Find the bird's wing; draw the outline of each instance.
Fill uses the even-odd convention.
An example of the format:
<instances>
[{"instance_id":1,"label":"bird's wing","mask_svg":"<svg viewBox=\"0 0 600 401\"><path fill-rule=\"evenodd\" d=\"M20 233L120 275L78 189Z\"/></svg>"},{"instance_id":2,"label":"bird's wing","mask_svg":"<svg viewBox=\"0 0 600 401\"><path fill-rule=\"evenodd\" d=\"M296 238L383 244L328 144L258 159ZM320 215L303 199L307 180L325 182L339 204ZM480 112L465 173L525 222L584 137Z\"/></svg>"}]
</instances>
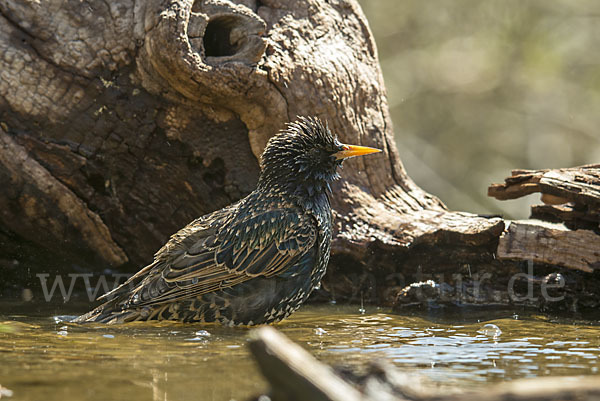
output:
<instances>
[{"instance_id":1,"label":"bird's wing","mask_svg":"<svg viewBox=\"0 0 600 401\"><path fill-rule=\"evenodd\" d=\"M173 301L200 295L224 288L228 288L258 276L269 277L277 275L292 275L298 273L291 270L303 256L313 248L317 237L317 225L313 216L300 214L291 209L276 209L252 215L242 220L236 219L218 227L213 224L197 227L195 231L184 236L163 252L169 252L166 257L159 251L154 266L144 273L144 277L131 292L127 303L132 306L141 306Z\"/></svg>"},{"instance_id":2,"label":"bird's wing","mask_svg":"<svg viewBox=\"0 0 600 401\"><path fill-rule=\"evenodd\" d=\"M201 244L205 239L214 238L218 226L224 224L230 211L238 205L234 204L227 208L222 209L201 217L193 221L176 233L172 235L168 242L155 253L155 258L154 262L144 267L119 286L97 298L100 300L118 298L122 298L143 287L143 283L161 272L164 268L168 266L167 262L185 253L187 248L195 244Z\"/></svg>"}]
</instances>

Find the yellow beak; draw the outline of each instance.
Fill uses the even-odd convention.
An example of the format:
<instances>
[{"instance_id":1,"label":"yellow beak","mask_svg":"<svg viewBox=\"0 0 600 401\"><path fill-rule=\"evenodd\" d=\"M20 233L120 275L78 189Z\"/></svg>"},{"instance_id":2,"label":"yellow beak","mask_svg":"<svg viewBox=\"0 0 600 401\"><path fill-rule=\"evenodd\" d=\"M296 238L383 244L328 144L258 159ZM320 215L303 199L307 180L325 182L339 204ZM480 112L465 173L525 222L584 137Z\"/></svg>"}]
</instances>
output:
<instances>
[{"instance_id":1,"label":"yellow beak","mask_svg":"<svg viewBox=\"0 0 600 401\"><path fill-rule=\"evenodd\" d=\"M338 159L342 159L374 153L381 152L381 150L379 149L369 147L353 145L343 145L343 150L337 152L332 155Z\"/></svg>"}]
</instances>

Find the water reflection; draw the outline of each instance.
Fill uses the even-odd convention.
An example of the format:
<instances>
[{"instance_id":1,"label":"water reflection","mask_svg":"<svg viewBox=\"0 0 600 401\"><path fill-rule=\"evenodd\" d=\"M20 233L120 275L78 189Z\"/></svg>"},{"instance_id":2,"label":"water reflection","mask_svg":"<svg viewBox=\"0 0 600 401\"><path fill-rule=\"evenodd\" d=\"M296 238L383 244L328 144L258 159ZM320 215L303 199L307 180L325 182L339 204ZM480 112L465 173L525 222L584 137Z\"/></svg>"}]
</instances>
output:
<instances>
[{"instance_id":1,"label":"water reflection","mask_svg":"<svg viewBox=\"0 0 600 401\"><path fill-rule=\"evenodd\" d=\"M162 400L167 399L242 400L263 390L265 386L245 348L249 330L231 329L213 325L141 322L117 326L95 325L75 325L41 312L37 315L0 315L0 384L13 391L15 399L26 400L49 399L95 399ZM511 313L496 314L496 319L484 321L455 315L435 319L419 316L400 316L367 309L365 314L358 313L357 307L306 307L278 326L282 332L311 350L318 358L329 363L359 367L367 360L382 358L436 386L465 388L478 386L482 383L533 376L593 374L598 372L600 349L597 327L587 322L551 322L535 316L522 316L517 319Z\"/></svg>"}]
</instances>

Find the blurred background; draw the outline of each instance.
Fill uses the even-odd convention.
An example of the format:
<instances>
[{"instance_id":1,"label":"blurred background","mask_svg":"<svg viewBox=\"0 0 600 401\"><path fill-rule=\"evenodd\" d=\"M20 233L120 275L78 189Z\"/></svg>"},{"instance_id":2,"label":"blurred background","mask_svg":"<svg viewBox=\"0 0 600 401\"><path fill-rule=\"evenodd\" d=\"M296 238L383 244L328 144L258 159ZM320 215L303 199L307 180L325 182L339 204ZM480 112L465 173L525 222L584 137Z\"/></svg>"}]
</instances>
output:
<instances>
[{"instance_id":1,"label":"blurred background","mask_svg":"<svg viewBox=\"0 0 600 401\"><path fill-rule=\"evenodd\" d=\"M600 1L596 0L452 0L359 0L376 39L400 156L409 174L422 188L441 198L451 209L482 213L501 213L510 218L526 218L529 214L529 205L540 200L536 194L521 200L499 202L487 196L487 188L491 183L500 182L515 168L535 169L567 167L600 162Z\"/></svg>"}]
</instances>

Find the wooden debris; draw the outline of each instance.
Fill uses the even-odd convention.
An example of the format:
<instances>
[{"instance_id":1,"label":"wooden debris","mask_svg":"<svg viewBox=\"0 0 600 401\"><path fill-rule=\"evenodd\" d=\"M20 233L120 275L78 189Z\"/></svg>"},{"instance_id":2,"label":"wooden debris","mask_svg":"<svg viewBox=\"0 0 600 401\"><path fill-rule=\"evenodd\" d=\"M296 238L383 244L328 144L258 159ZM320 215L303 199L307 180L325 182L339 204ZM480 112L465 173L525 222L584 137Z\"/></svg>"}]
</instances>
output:
<instances>
[{"instance_id":1,"label":"wooden debris","mask_svg":"<svg viewBox=\"0 0 600 401\"><path fill-rule=\"evenodd\" d=\"M569 228L599 229L600 225L600 164L570 168L551 170L514 170L511 177L506 178L504 184L492 184L488 189L488 195L501 200L514 199L537 192L541 193L541 200L545 205L533 205L531 217L556 222L561 221L566 223Z\"/></svg>"},{"instance_id":2,"label":"wooden debris","mask_svg":"<svg viewBox=\"0 0 600 401\"><path fill-rule=\"evenodd\" d=\"M600 236L589 230L570 230L563 225L536 221L515 221L510 223L504 234L500 237L497 254L498 259L507 259L530 260L534 262L565 267L590 272L600 268Z\"/></svg>"}]
</instances>

